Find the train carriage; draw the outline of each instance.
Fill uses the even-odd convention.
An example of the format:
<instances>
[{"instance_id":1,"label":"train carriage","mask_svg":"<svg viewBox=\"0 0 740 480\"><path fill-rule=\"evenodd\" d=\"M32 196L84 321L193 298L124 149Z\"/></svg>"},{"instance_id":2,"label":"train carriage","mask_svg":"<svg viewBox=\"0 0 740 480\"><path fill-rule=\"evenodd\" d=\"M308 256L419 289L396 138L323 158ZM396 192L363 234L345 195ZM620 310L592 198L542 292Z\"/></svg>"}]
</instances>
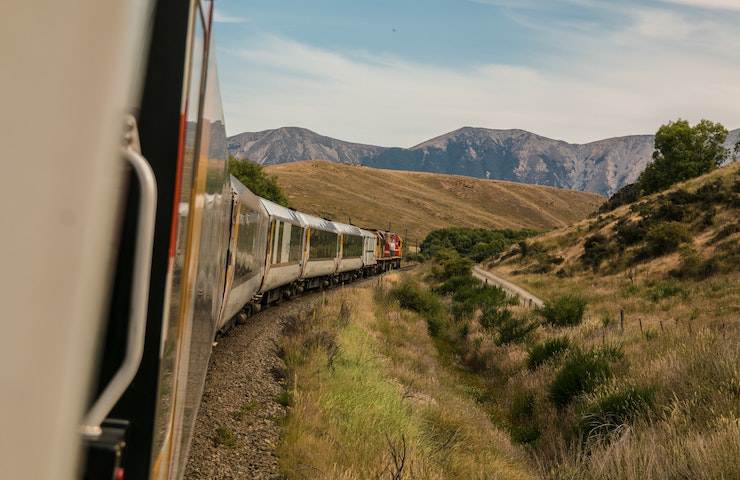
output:
<instances>
[{"instance_id":1,"label":"train carriage","mask_svg":"<svg viewBox=\"0 0 740 480\"><path fill-rule=\"evenodd\" d=\"M269 234L266 246L266 254L265 271L259 293L263 304L268 304L279 300L285 297L289 298L299 292L300 288L297 284L302 272L304 251L306 239L306 230L305 225L299 213L295 211L263 198L258 199L269 217Z\"/></svg>"},{"instance_id":2,"label":"train carriage","mask_svg":"<svg viewBox=\"0 0 740 480\"><path fill-rule=\"evenodd\" d=\"M363 266L363 258L364 242L361 230L356 226L335 222L335 227L339 233L339 244L340 244L338 265L337 270L338 282L347 281L355 278L361 273Z\"/></svg>"},{"instance_id":3,"label":"train carriage","mask_svg":"<svg viewBox=\"0 0 740 480\"><path fill-rule=\"evenodd\" d=\"M269 216L260 198L255 195L231 175L232 203L232 217L228 261L226 268L226 291L224 303L225 307L221 315L220 328L225 328L233 318L244 309L253 310L252 301L259 292L265 275L269 226Z\"/></svg>"},{"instance_id":4,"label":"train carriage","mask_svg":"<svg viewBox=\"0 0 740 480\"><path fill-rule=\"evenodd\" d=\"M313 288L330 285L333 280L337 268L339 248L339 234L333 222L311 215L298 212L300 217L307 229L303 268L301 274L302 282L305 288Z\"/></svg>"}]
</instances>

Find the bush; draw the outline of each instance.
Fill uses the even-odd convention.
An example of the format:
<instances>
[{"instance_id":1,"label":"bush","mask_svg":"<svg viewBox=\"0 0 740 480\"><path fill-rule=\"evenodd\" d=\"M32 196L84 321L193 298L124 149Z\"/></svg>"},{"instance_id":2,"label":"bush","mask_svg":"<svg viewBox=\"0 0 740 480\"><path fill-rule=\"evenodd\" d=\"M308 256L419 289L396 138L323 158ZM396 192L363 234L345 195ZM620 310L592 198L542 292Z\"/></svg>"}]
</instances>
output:
<instances>
[{"instance_id":1,"label":"bush","mask_svg":"<svg viewBox=\"0 0 740 480\"><path fill-rule=\"evenodd\" d=\"M498 336L496 343L500 346L506 345L512 343L520 343L526 339L539 325L535 322L531 321L527 318L518 318L508 314L508 317L500 321L497 328Z\"/></svg>"},{"instance_id":2,"label":"bush","mask_svg":"<svg viewBox=\"0 0 740 480\"><path fill-rule=\"evenodd\" d=\"M507 309L494 306L489 306L484 308L479 319L479 324L486 330L491 330L500 326L505 323L510 321L512 317L512 313Z\"/></svg>"},{"instance_id":3,"label":"bush","mask_svg":"<svg viewBox=\"0 0 740 480\"><path fill-rule=\"evenodd\" d=\"M570 348L570 340L566 337L556 337L536 345L530 350L527 362L527 368L530 370L535 370L541 365L551 360L564 354Z\"/></svg>"},{"instance_id":4,"label":"bush","mask_svg":"<svg viewBox=\"0 0 740 480\"><path fill-rule=\"evenodd\" d=\"M576 295L565 295L546 302L544 306L538 309L539 314L543 317L546 323L558 327L579 325L582 321L586 306L586 301L582 298Z\"/></svg>"},{"instance_id":5,"label":"bush","mask_svg":"<svg viewBox=\"0 0 740 480\"><path fill-rule=\"evenodd\" d=\"M473 263L470 259L458 255L454 255L449 258L445 259L440 262L442 268L441 277L443 279L448 279L452 277L466 276L470 276Z\"/></svg>"},{"instance_id":6,"label":"bush","mask_svg":"<svg viewBox=\"0 0 740 480\"><path fill-rule=\"evenodd\" d=\"M598 270L602 262L612 255L613 249L611 244L606 236L602 234L596 234L587 238L584 243L584 252L581 258L582 263L596 271Z\"/></svg>"},{"instance_id":7,"label":"bush","mask_svg":"<svg viewBox=\"0 0 740 480\"><path fill-rule=\"evenodd\" d=\"M266 174L262 165L257 164L247 160L238 160L231 156L228 163L229 173L235 177L251 191L255 194L279 204L287 207L288 203L287 199L280 188L277 182L277 177Z\"/></svg>"},{"instance_id":8,"label":"bush","mask_svg":"<svg viewBox=\"0 0 740 480\"><path fill-rule=\"evenodd\" d=\"M626 386L615 390L603 396L585 408L581 418L580 427L585 440L606 436L618 430L624 425L632 421L638 416L647 412L653 408L655 395L655 387L648 387Z\"/></svg>"},{"instance_id":9,"label":"bush","mask_svg":"<svg viewBox=\"0 0 740 480\"><path fill-rule=\"evenodd\" d=\"M642 255L649 257L655 257L664 255L676 251L681 244L690 240L691 236L685 225L677 222L663 222L652 225L648 230L645 239L646 244Z\"/></svg>"},{"instance_id":10,"label":"bush","mask_svg":"<svg viewBox=\"0 0 740 480\"><path fill-rule=\"evenodd\" d=\"M390 297L397 300L402 308L408 309L417 312L426 318L430 335L437 336L441 330L442 324L442 314L444 310L443 304L435 294L427 290L422 289L410 281L406 281L390 290Z\"/></svg>"},{"instance_id":11,"label":"bush","mask_svg":"<svg viewBox=\"0 0 740 480\"><path fill-rule=\"evenodd\" d=\"M624 220L620 220L615 227L616 236L620 244L625 245L633 245L643 240L646 234L646 228L643 221L635 222Z\"/></svg>"},{"instance_id":12,"label":"bush","mask_svg":"<svg viewBox=\"0 0 740 480\"><path fill-rule=\"evenodd\" d=\"M453 303L452 310L456 318L459 319L472 316L479 308L485 312L488 309L499 309L512 303L512 301L507 295L505 291L498 287L482 285L478 282L474 285L462 286L453 294L452 299Z\"/></svg>"},{"instance_id":13,"label":"bush","mask_svg":"<svg viewBox=\"0 0 740 480\"><path fill-rule=\"evenodd\" d=\"M513 398L508 413L508 418L510 426L510 433L513 440L522 444L527 444L535 442L540 436L540 432L535 420L535 398L533 394L529 392L517 393Z\"/></svg>"},{"instance_id":14,"label":"bush","mask_svg":"<svg viewBox=\"0 0 740 480\"><path fill-rule=\"evenodd\" d=\"M639 199L639 192L634 184L627 184L616 192L605 202L599 207L598 213L606 213L615 209L620 206L635 202Z\"/></svg>"},{"instance_id":15,"label":"bush","mask_svg":"<svg viewBox=\"0 0 740 480\"><path fill-rule=\"evenodd\" d=\"M520 240L535 235L535 231L524 229L519 230L505 229L491 229L456 227L451 227L431 231L424 240L420 246L422 252L431 256L437 256L440 250L449 249L456 251L459 255L470 258L477 262L503 252L507 247Z\"/></svg>"},{"instance_id":16,"label":"bush","mask_svg":"<svg viewBox=\"0 0 740 480\"><path fill-rule=\"evenodd\" d=\"M427 259L424 255L420 253L412 252L413 253L409 253L405 254L404 259L409 262L413 262L422 263Z\"/></svg>"},{"instance_id":17,"label":"bush","mask_svg":"<svg viewBox=\"0 0 740 480\"><path fill-rule=\"evenodd\" d=\"M480 282L470 275L462 275L460 276L454 276L449 278L443 283L435 289L436 292L443 295L448 294L453 294L461 290L467 290L480 287Z\"/></svg>"},{"instance_id":18,"label":"bush","mask_svg":"<svg viewBox=\"0 0 740 480\"><path fill-rule=\"evenodd\" d=\"M585 352L577 350L568 357L556 376L549 389L549 398L556 407L562 408L568 405L575 397L584 393L589 393L611 376L611 367L606 357L593 351Z\"/></svg>"}]
</instances>

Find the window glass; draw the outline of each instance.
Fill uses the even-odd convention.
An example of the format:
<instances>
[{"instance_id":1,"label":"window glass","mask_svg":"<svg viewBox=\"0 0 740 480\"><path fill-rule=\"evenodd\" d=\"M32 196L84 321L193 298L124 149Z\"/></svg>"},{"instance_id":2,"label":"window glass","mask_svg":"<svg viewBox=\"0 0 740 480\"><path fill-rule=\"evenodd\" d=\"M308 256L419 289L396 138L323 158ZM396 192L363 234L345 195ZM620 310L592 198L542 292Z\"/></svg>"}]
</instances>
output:
<instances>
[{"instance_id":1,"label":"window glass","mask_svg":"<svg viewBox=\"0 0 740 480\"><path fill-rule=\"evenodd\" d=\"M289 262L297 262L302 260L302 248L303 234L304 230L301 226L292 225L290 235L290 243L289 258Z\"/></svg>"},{"instance_id":2,"label":"window glass","mask_svg":"<svg viewBox=\"0 0 740 480\"><path fill-rule=\"evenodd\" d=\"M350 258L361 257L363 253L363 238L360 236L345 234L343 237L343 252L342 256L345 258Z\"/></svg>"},{"instance_id":3,"label":"window glass","mask_svg":"<svg viewBox=\"0 0 740 480\"><path fill-rule=\"evenodd\" d=\"M237 243L235 262L234 287L240 285L248 280L258 273L259 269L257 259L256 244L260 218L259 213L254 211L245 211L243 205L240 205L240 212L238 220Z\"/></svg>"},{"instance_id":4,"label":"window glass","mask_svg":"<svg viewBox=\"0 0 740 480\"><path fill-rule=\"evenodd\" d=\"M337 245L338 239L336 233L312 229L310 233L310 243L309 256L311 260L324 259L332 259L336 257L337 251Z\"/></svg>"}]
</instances>

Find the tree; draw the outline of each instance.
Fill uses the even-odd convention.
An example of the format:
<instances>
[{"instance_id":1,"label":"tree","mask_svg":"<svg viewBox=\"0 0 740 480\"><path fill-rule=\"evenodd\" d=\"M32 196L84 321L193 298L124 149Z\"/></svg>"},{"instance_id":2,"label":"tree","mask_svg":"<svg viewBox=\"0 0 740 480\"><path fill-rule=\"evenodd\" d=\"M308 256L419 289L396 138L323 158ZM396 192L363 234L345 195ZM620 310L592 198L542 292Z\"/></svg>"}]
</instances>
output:
<instances>
[{"instance_id":1,"label":"tree","mask_svg":"<svg viewBox=\"0 0 740 480\"><path fill-rule=\"evenodd\" d=\"M721 165L729 157L730 151L723 146L729 131L720 124L706 120L702 120L693 127L685 120L680 119L661 126L655 136L655 150L653 154L653 160L637 179L637 188L641 195L653 193L667 188L676 183L705 174Z\"/></svg>"},{"instance_id":2,"label":"tree","mask_svg":"<svg viewBox=\"0 0 740 480\"><path fill-rule=\"evenodd\" d=\"M255 194L269 200L284 206L288 207L288 201L278 184L275 176L266 174L262 166L247 160L239 160L230 155L229 160L229 173L235 177L251 191Z\"/></svg>"}]
</instances>

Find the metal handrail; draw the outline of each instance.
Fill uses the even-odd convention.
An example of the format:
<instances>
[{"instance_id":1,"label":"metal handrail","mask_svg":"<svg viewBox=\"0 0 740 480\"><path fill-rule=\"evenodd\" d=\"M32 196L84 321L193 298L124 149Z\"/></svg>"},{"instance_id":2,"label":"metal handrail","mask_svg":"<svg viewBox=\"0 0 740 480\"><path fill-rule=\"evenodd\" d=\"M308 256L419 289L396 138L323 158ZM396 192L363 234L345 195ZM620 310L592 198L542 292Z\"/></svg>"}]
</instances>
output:
<instances>
[{"instance_id":1,"label":"metal handrail","mask_svg":"<svg viewBox=\"0 0 740 480\"><path fill-rule=\"evenodd\" d=\"M140 187L139 207L131 292L130 313L126 353L121 366L87 413L82 423L82 433L87 436L97 437L103 432L100 426L131 383L137 372L143 355L147 315L150 277L155 225L157 194L156 180L152 168L142 155L129 146L124 148L123 155L135 171Z\"/></svg>"}]
</instances>

